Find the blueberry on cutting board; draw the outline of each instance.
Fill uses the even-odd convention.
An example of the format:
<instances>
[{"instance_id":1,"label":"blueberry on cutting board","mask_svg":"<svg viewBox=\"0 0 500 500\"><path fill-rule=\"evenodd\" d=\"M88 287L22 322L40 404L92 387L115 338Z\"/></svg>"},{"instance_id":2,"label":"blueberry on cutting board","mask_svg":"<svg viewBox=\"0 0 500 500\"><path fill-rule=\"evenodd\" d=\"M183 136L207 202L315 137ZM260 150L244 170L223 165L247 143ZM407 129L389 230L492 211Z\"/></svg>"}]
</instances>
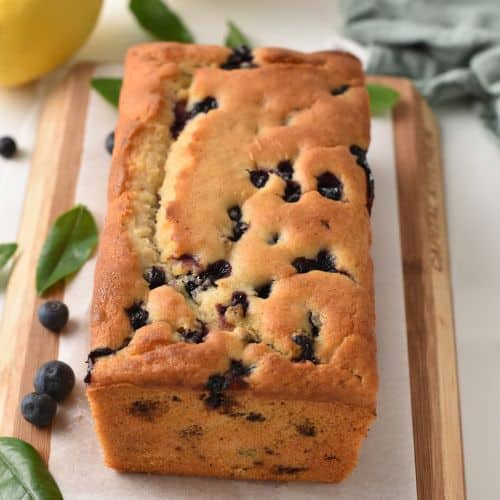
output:
<instances>
[{"instance_id":1,"label":"blueberry on cutting board","mask_svg":"<svg viewBox=\"0 0 500 500\"><path fill-rule=\"evenodd\" d=\"M44 427L49 425L55 416L57 409L57 402L50 396L46 394L31 393L24 396L21 402L21 411L24 418L29 422L38 427Z\"/></svg>"},{"instance_id":2,"label":"blueberry on cutting board","mask_svg":"<svg viewBox=\"0 0 500 500\"><path fill-rule=\"evenodd\" d=\"M15 140L10 137L6 136L0 138L0 156L4 157L5 158L11 158L16 154L17 150L17 146Z\"/></svg>"},{"instance_id":3,"label":"blueberry on cutting board","mask_svg":"<svg viewBox=\"0 0 500 500\"><path fill-rule=\"evenodd\" d=\"M114 131L112 131L106 136L105 143L105 147L109 154L112 154L114 147L115 134Z\"/></svg>"},{"instance_id":4,"label":"blueberry on cutting board","mask_svg":"<svg viewBox=\"0 0 500 500\"><path fill-rule=\"evenodd\" d=\"M75 383L75 376L71 367L62 361L55 360L44 363L37 371L34 380L34 387L36 392L46 394L50 396L57 401L62 401L70 394L74 387Z\"/></svg>"},{"instance_id":5,"label":"blueberry on cutting board","mask_svg":"<svg viewBox=\"0 0 500 500\"><path fill-rule=\"evenodd\" d=\"M38 310L38 317L41 324L46 328L54 332L60 332L68 322L69 316L69 311L67 306L63 302L56 300L52 300L41 304Z\"/></svg>"}]
</instances>

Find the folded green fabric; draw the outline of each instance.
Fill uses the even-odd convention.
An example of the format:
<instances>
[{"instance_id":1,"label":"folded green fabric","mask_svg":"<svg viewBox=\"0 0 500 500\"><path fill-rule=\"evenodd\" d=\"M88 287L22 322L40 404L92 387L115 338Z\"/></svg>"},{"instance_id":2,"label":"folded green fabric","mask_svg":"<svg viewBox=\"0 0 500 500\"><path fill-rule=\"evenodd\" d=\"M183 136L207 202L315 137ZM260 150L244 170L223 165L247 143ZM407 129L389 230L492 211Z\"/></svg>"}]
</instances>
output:
<instances>
[{"instance_id":1,"label":"folded green fabric","mask_svg":"<svg viewBox=\"0 0 500 500\"><path fill-rule=\"evenodd\" d=\"M368 73L404 76L412 79L421 93L434 103L466 98L477 101L480 114L490 129L500 137L500 0L476 0L466 5L454 0L427 2L423 0L352 0L341 3L345 16L345 30L347 35L357 41L370 47L367 68Z\"/></svg>"}]
</instances>

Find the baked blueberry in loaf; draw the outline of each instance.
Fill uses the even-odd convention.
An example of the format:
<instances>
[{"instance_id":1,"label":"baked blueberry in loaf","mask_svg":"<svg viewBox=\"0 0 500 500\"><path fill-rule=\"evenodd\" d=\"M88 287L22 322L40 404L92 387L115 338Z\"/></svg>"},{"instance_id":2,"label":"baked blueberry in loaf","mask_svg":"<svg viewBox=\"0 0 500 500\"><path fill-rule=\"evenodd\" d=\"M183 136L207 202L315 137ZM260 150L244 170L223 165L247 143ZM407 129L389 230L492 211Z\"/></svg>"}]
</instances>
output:
<instances>
[{"instance_id":1,"label":"baked blueberry in loaf","mask_svg":"<svg viewBox=\"0 0 500 500\"><path fill-rule=\"evenodd\" d=\"M369 107L360 62L343 52L302 53L273 48L229 50L225 47L155 43L131 48L127 56L109 187L109 208L99 250L92 313L92 350L89 355L88 396L107 465L120 470L240 478L337 482L354 469L362 440L375 416L377 383L370 221L374 183L365 157L369 142Z\"/></svg>"}]
</instances>

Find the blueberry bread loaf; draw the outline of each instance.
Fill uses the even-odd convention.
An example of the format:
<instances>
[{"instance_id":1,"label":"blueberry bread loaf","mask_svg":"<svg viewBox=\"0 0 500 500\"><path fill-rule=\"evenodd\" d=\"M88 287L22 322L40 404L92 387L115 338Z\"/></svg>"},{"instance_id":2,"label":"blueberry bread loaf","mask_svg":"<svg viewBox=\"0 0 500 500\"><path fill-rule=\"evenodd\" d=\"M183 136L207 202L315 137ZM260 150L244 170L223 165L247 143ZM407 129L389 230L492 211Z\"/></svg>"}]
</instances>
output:
<instances>
[{"instance_id":1,"label":"blueberry bread loaf","mask_svg":"<svg viewBox=\"0 0 500 500\"><path fill-rule=\"evenodd\" d=\"M373 184L365 156L369 141L369 107L360 62L349 54L337 52L302 53L272 48L230 50L222 47L156 43L131 48L127 56L109 188L109 207L97 263L92 313L92 345L88 360L88 396L107 465L120 470L239 478L338 482L355 467L361 443L375 415L377 383L370 225Z\"/></svg>"}]
</instances>

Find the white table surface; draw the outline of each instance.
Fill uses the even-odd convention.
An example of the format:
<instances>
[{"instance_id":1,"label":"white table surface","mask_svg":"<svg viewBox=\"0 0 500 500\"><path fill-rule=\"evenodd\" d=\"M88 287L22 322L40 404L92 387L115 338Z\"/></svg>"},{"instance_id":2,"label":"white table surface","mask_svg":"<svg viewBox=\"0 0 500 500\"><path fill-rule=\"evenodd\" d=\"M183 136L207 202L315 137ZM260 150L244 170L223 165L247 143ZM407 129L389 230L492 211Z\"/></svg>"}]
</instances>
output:
<instances>
[{"instance_id":1,"label":"white table surface","mask_svg":"<svg viewBox=\"0 0 500 500\"><path fill-rule=\"evenodd\" d=\"M436 109L442 129L446 192L456 328L467 490L469 500L497 500L500 496L500 426L498 422L500 406L500 141L485 130L470 108L449 106ZM170 5L183 15L199 42L221 43L225 33L225 19L232 18L259 45L279 45L306 50L326 48L340 23L335 1L316 0L313 10L309 0L254 0L250 2L230 0L170 0ZM29 173L29 163L34 145L37 118L42 98L64 71L60 70L41 81L15 90L0 90L0 136L7 134L16 138L22 153L13 161L0 160L0 242L15 241L21 213L25 187ZM126 47L149 39L128 12L126 0L107 0L96 29L75 60L118 61L122 59ZM4 289L7 275L4 271L0 276L0 290ZM0 311L2 306L2 295L0 291Z\"/></svg>"}]
</instances>

